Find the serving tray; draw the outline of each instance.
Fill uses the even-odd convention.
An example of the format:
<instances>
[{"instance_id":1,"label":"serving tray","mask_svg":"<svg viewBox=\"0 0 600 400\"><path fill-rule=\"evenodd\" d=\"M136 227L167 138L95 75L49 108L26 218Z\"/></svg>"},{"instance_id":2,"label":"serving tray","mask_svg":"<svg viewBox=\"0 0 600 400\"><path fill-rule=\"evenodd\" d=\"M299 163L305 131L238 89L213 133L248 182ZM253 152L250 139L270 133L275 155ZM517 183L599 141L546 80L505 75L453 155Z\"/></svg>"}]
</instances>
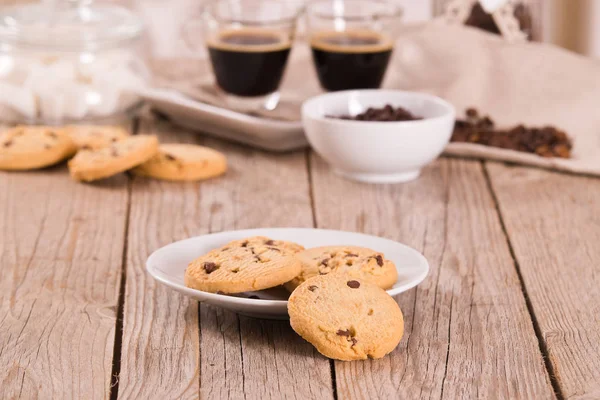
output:
<instances>
[{"instance_id":1,"label":"serving tray","mask_svg":"<svg viewBox=\"0 0 600 400\"><path fill-rule=\"evenodd\" d=\"M170 118L172 122L185 128L212 136L248 145L265 150L281 152L305 148L308 144L304 135L301 122L281 121L261 118L200 102L192 99L174 90L162 89L146 89L140 95L153 107Z\"/></svg>"}]
</instances>

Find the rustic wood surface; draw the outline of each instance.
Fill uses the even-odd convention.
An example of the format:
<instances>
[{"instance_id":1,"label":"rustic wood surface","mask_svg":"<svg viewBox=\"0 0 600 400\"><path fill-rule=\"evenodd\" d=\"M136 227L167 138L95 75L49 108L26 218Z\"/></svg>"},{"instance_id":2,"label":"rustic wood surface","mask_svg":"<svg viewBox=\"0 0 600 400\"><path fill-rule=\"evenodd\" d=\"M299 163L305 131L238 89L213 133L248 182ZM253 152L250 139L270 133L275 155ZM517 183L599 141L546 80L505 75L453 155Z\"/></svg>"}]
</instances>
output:
<instances>
[{"instance_id":1,"label":"rustic wood surface","mask_svg":"<svg viewBox=\"0 0 600 400\"><path fill-rule=\"evenodd\" d=\"M503 220L515 255L518 270L525 285L525 292L530 301L535 323L548 353L551 368L564 398L600 399L600 245L600 180L592 178L553 173L541 170L507 166L491 162L487 167Z\"/></svg>"},{"instance_id":2,"label":"rustic wood surface","mask_svg":"<svg viewBox=\"0 0 600 400\"><path fill-rule=\"evenodd\" d=\"M357 398L599 398L600 372L600 294L597 263L600 234L600 180L494 163L443 158L426 168L419 180L403 185L363 185L338 178L319 157L305 151L276 155L194 135L153 116L145 116L136 124L138 132L157 134L162 140L201 143L218 149L227 154L231 169L224 177L200 183L170 183L123 175L93 185L71 182L64 166L26 173L0 172L0 364L2 371L0 398L109 398L113 399L244 398L352 399ZM402 241L422 251L431 263L431 274L420 286L397 297L406 318L406 333L399 347L385 359L349 363L328 361L294 333L286 322L252 319L191 301L153 281L144 271L144 260L153 250L172 241L203 233L262 226L313 226L364 232Z\"/></svg>"},{"instance_id":3,"label":"rustic wood surface","mask_svg":"<svg viewBox=\"0 0 600 400\"><path fill-rule=\"evenodd\" d=\"M164 141L201 143L225 152L231 169L224 177L200 183L169 183L122 175L92 185L71 182L64 165L28 173L0 173L0 398L83 399L280 399L386 399L395 398L468 399L472 398L599 399L600 391L600 180L496 163L443 158L426 168L419 180L403 185L367 185L349 182L334 175L323 161L309 151L275 155L191 134L149 114L136 123L137 132L157 134ZM396 297L405 315L406 332L398 349L383 359L349 363L328 361L293 332L287 322L256 320L192 301L155 282L145 273L144 262L152 251L173 241L204 233L264 226L311 226L365 232L404 242L424 253L431 265L430 275L420 286ZM145 8L180 19L196 5L188 0L171 9L171 3L157 1ZM168 65L174 71L186 66Z\"/></svg>"}]
</instances>

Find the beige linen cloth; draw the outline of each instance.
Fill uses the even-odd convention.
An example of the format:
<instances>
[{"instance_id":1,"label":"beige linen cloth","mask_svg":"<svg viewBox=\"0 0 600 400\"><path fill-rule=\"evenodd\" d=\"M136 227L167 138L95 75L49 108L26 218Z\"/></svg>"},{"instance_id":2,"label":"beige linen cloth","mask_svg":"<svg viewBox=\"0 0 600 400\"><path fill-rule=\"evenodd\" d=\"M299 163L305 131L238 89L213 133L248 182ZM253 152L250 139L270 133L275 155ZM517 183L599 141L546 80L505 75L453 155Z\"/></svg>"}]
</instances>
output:
<instances>
[{"instance_id":1,"label":"beige linen cloth","mask_svg":"<svg viewBox=\"0 0 600 400\"><path fill-rule=\"evenodd\" d=\"M450 143L445 152L449 154L506 161L578 173L600 175L600 62L583 57L551 45L536 43L507 43L502 38L471 28L447 25L441 21L433 21L423 25L401 28L392 60L383 87L426 92L437 95L451 102L456 108L460 117L468 107L475 107L485 114L489 114L499 127L510 127L521 123L533 126L553 125L566 131L575 143L571 159L544 158L531 154L467 143ZM299 120L301 102L320 91L306 42L298 41L295 45L282 87L282 103L275 112L263 112L261 117L294 120ZM208 66L204 63L195 69L198 80L169 81L169 85L199 100L219 105L219 99L208 82L211 78Z\"/></svg>"}]
</instances>

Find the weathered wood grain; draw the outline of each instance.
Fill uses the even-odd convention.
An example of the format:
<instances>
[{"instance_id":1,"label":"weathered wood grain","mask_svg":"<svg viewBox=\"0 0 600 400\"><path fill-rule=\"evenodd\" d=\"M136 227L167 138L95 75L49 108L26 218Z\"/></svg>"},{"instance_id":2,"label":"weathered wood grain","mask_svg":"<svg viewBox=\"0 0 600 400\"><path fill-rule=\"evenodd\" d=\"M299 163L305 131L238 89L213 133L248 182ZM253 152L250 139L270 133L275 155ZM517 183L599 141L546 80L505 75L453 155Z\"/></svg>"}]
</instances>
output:
<instances>
[{"instance_id":1,"label":"weathered wood grain","mask_svg":"<svg viewBox=\"0 0 600 400\"><path fill-rule=\"evenodd\" d=\"M542 337L545 343L557 382L565 398L600 399L600 267L600 183L599 179L555 173L540 170L489 163L487 168L499 206Z\"/></svg>"},{"instance_id":2,"label":"weathered wood grain","mask_svg":"<svg viewBox=\"0 0 600 400\"><path fill-rule=\"evenodd\" d=\"M415 289L397 297L405 316L406 333L399 347L385 359L353 363L335 362L338 398L450 398L552 398L553 394L510 252L480 166L477 162L443 159L426 168L418 181L400 185L369 185L349 182L333 175L321 159L312 157L312 168L317 226L364 232L391 238L406 243L423 252L430 262L431 270L427 279Z\"/></svg>"},{"instance_id":3,"label":"weathered wood grain","mask_svg":"<svg viewBox=\"0 0 600 400\"><path fill-rule=\"evenodd\" d=\"M127 178L123 175L95 184L84 184L71 181L66 166L62 165L38 171L26 172L0 172L0 399L65 398L103 399L109 397L114 337L127 205Z\"/></svg>"},{"instance_id":4,"label":"weathered wood grain","mask_svg":"<svg viewBox=\"0 0 600 400\"><path fill-rule=\"evenodd\" d=\"M226 176L201 183L167 183L141 178L134 178L131 204L121 372L119 386L119 398L197 398L235 399L240 398L332 398L332 390L329 363L293 332L287 322L263 321L238 316L230 312L202 305L197 313L197 304L154 282L144 271L144 261L153 250L170 242L196 235L233 229L272 226L313 226L304 153L272 155L208 139L202 139L162 123L143 123L141 131L159 133L163 141L191 141L205 144L224 152L228 156L229 170Z\"/></svg>"}]
</instances>

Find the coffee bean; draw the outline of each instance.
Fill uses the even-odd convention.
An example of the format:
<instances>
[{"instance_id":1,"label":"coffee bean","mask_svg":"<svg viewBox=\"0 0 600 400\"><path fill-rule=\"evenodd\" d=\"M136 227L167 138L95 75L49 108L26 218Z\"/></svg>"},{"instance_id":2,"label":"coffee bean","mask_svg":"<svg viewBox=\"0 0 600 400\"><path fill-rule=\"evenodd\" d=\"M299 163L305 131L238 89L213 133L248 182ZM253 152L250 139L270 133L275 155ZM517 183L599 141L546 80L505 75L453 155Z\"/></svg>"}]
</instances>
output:
<instances>
[{"instance_id":1,"label":"coffee bean","mask_svg":"<svg viewBox=\"0 0 600 400\"><path fill-rule=\"evenodd\" d=\"M352 280L347 282L347 286L349 286L351 288L355 289L360 287L360 282L356 281L357 280Z\"/></svg>"},{"instance_id":2,"label":"coffee bean","mask_svg":"<svg viewBox=\"0 0 600 400\"><path fill-rule=\"evenodd\" d=\"M207 274L209 274L213 272L219 268L214 262L205 262L203 265L203 267Z\"/></svg>"},{"instance_id":3,"label":"coffee bean","mask_svg":"<svg viewBox=\"0 0 600 400\"><path fill-rule=\"evenodd\" d=\"M571 158L572 141L566 133L553 126L537 127L528 127L522 124L513 127L509 129L495 129L494 121L487 116L482 116L474 109L467 109L467 120L456 120L451 142L466 142L536 154L543 157L552 157Z\"/></svg>"}]
</instances>

